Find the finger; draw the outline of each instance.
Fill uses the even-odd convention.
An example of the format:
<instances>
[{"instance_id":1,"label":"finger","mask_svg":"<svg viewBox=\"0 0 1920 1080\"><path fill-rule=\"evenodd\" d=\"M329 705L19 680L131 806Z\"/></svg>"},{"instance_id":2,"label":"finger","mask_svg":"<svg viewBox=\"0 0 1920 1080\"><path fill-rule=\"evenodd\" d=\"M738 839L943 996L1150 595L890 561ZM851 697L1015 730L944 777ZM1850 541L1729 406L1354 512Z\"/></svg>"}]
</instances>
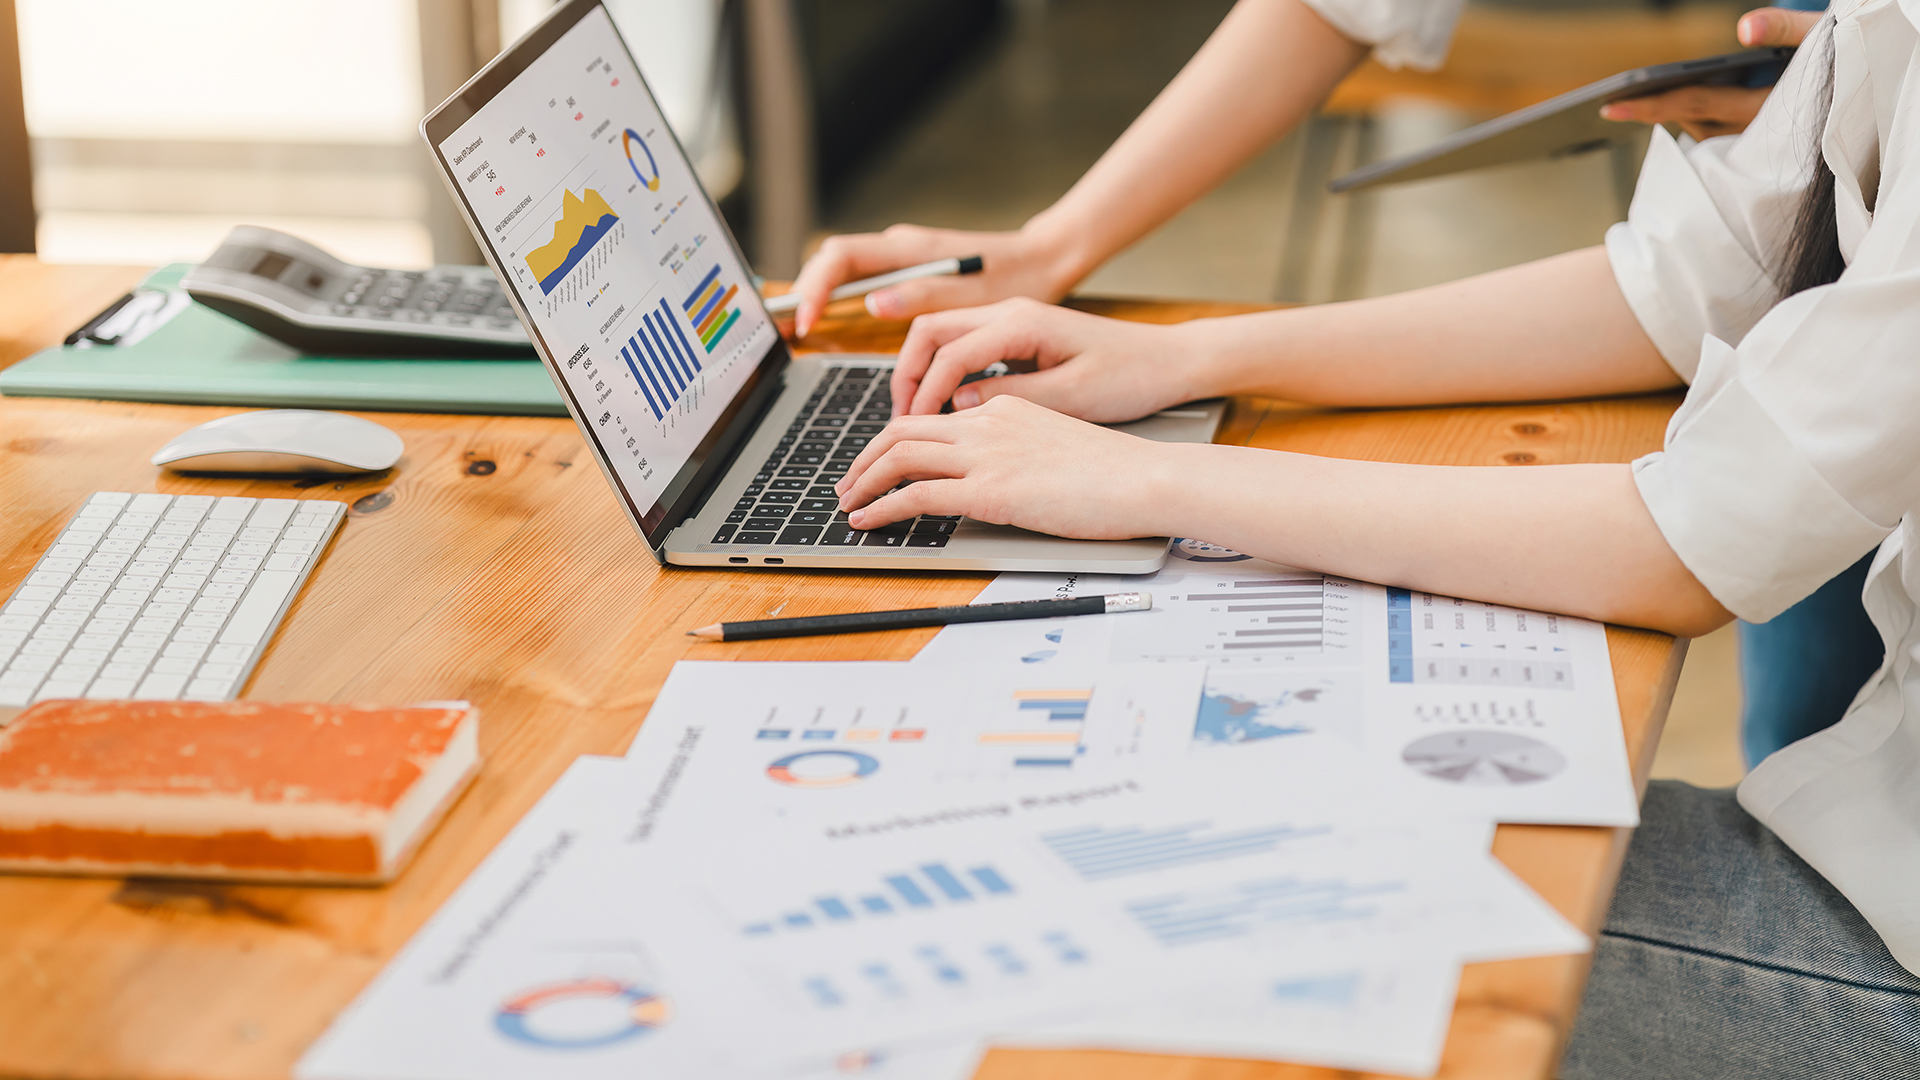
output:
<instances>
[{"instance_id":1,"label":"finger","mask_svg":"<svg viewBox=\"0 0 1920 1080\"><path fill-rule=\"evenodd\" d=\"M836 492L842 496L841 508L846 509L845 494L857 484L865 470L896 444L911 439L926 441L945 441L951 438L947 431L946 417L901 417L892 421L864 447L835 486Z\"/></svg>"},{"instance_id":2,"label":"finger","mask_svg":"<svg viewBox=\"0 0 1920 1080\"><path fill-rule=\"evenodd\" d=\"M804 337L824 312L832 289L851 280L880 273L912 264L912 253L900 234L852 234L829 237L812 259L808 260L794 284L793 291L802 294L801 304L795 313L796 335Z\"/></svg>"},{"instance_id":3,"label":"finger","mask_svg":"<svg viewBox=\"0 0 1920 1080\"><path fill-rule=\"evenodd\" d=\"M964 378L1002 360L1031 360L1038 355L1039 320L1031 313L993 305L1003 313L992 321L939 347L935 353L906 412L916 415L937 413L952 396Z\"/></svg>"},{"instance_id":4,"label":"finger","mask_svg":"<svg viewBox=\"0 0 1920 1080\"><path fill-rule=\"evenodd\" d=\"M1800 11L1769 7L1747 12L1737 23L1737 36L1741 44L1750 48L1778 46L1797 46L1803 43L1806 36L1824 14L1817 11Z\"/></svg>"},{"instance_id":5,"label":"finger","mask_svg":"<svg viewBox=\"0 0 1920 1080\"><path fill-rule=\"evenodd\" d=\"M1030 373L1009 375L979 381L957 388L952 397L955 411L971 409L997 397L1014 396L1073 416L1072 403L1080 396L1072 392L1071 385L1077 378L1073 371L1064 366L1057 366Z\"/></svg>"},{"instance_id":6,"label":"finger","mask_svg":"<svg viewBox=\"0 0 1920 1080\"><path fill-rule=\"evenodd\" d=\"M1666 94L1661 94L1604 104L1599 112L1603 119L1620 122L1660 123L1665 119L1660 113Z\"/></svg>"},{"instance_id":7,"label":"finger","mask_svg":"<svg viewBox=\"0 0 1920 1080\"><path fill-rule=\"evenodd\" d=\"M896 444L871 464L841 497L842 508L851 513L885 496L904 483L964 476L960 452L949 442L904 441Z\"/></svg>"},{"instance_id":8,"label":"finger","mask_svg":"<svg viewBox=\"0 0 1920 1080\"><path fill-rule=\"evenodd\" d=\"M849 514L848 523L856 528L871 529L926 514L966 514L970 485L963 478L937 478L918 481L903 489L883 496L864 507Z\"/></svg>"},{"instance_id":9,"label":"finger","mask_svg":"<svg viewBox=\"0 0 1920 1080\"><path fill-rule=\"evenodd\" d=\"M953 311L941 312L916 318L899 353L890 382L893 416L901 415L911 401L936 351L942 346L976 329L998 316L991 308L965 308Z\"/></svg>"},{"instance_id":10,"label":"finger","mask_svg":"<svg viewBox=\"0 0 1920 1080\"><path fill-rule=\"evenodd\" d=\"M876 291L867 295L865 305L869 314L878 319L902 320L933 312L984 305L1013 295L997 285L996 280L980 274L919 279Z\"/></svg>"}]
</instances>

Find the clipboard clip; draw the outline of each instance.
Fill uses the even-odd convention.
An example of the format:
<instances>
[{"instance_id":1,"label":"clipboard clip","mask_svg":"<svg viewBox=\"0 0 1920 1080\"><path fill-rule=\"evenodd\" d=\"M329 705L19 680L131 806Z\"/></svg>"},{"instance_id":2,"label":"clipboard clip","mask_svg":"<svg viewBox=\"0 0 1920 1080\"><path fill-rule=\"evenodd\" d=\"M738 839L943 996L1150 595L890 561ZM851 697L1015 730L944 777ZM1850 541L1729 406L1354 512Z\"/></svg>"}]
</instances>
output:
<instances>
[{"instance_id":1,"label":"clipboard clip","mask_svg":"<svg viewBox=\"0 0 1920 1080\"><path fill-rule=\"evenodd\" d=\"M107 347L135 343L171 319L189 301L185 293L164 289L140 287L120 297L63 339L63 346L84 348Z\"/></svg>"}]
</instances>

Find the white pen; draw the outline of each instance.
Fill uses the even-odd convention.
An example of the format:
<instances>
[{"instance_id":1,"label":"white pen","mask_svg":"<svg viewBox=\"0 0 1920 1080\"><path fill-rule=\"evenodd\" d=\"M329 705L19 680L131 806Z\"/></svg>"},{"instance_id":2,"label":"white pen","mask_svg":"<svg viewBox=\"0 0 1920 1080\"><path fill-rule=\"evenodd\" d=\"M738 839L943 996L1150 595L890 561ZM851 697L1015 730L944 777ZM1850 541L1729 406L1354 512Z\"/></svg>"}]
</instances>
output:
<instances>
[{"instance_id":1,"label":"white pen","mask_svg":"<svg viewBox=\"0 0 1920 1080\"><path fill-rule=\"evenodd\" d=\"M838 300L862 295L903 282L930 277L973 274L983 270L983 256L976 255L964 257L943 259L840 285L830 293L829 300ZM800 302L799 293L788 293L764 300L768 312L775 314L785 314L796 310Z\"/></svg>"}]
</instances>

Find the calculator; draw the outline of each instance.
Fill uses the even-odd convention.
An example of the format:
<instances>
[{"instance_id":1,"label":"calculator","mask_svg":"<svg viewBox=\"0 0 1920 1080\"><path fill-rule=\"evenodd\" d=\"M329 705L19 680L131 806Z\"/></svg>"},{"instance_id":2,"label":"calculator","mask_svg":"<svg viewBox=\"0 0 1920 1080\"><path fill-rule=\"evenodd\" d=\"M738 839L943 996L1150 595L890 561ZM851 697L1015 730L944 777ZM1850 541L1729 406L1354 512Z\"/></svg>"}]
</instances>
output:
<instances>
[{"instance_id":1,"label":"calculator","mask_svg":"<svg viewBox=\"0 0 1920 1080\"><path fill-rule=\"evenodd\" d=\"M534 350L509 300L489 267L445 265L418 272L351 265L296 237L264 227L241 226L234 229L211 257L185 274L180 286L196 301L305 353L393 357L532 358Z\"/></svg>"}]
</instances>

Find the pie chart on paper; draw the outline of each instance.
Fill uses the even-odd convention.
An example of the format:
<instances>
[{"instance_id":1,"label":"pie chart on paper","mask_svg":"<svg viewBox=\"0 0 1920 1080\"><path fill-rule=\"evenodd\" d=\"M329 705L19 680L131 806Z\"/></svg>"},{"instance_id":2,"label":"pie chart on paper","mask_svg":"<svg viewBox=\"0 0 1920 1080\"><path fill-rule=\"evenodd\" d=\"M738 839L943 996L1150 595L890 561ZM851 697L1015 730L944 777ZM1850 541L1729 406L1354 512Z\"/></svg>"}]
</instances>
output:
<instances>
[{"instance_id":1,"label":"pie chart on paper","mask_svg":"<svg viewBox=\"0 0 1920 1080\"><path fill-rule=\"evenodd\" d=\"M1547 780L1565 770L1566 760L1560 752L1540 740L1507 732L1466 731L1427 735L1409 744L1402 752L1403 761L1413 770L1438 781L1474 787L1519 787Z\"/></svg>"}]
</instances>

